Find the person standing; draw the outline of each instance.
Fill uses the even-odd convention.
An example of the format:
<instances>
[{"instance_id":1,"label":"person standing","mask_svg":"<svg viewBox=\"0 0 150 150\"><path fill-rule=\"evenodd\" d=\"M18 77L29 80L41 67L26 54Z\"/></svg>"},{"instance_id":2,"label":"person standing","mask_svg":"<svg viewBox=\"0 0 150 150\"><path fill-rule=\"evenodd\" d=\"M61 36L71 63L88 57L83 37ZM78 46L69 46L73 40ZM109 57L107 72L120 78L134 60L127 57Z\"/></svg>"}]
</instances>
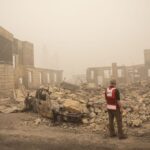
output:
<instances>
[{"instance_id":1,"label":"person standing","mask_svg":"<svg viewBox=\"0 0 150 150\"><path fill-rule=\"evenodd\" d=\"M120 139L124 139L128 138L124 135L122 127L122 107L120 101L120 93L118 89L116 87L116 80L111 80L110 83L109 87L106 89L105 94L105 98L107 103L107 107L109 119L109 127L110 137L115 137L116 135L114 125L114 118L115 118L117 122L118 134L118 138Z\"/></svg>"}]
</instances>

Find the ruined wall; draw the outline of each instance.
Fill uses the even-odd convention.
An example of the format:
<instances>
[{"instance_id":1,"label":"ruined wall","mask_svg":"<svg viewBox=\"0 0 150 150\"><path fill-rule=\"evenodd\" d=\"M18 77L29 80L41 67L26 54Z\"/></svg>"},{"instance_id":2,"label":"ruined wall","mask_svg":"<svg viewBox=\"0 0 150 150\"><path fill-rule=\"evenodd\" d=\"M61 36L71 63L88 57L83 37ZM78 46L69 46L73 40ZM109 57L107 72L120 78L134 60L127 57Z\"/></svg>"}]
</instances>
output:
<instances>
[{"instance_id":1,"label":"ruined wall","mask_svg":"<svg viewBox=\"0 0 150 150\"><path fill-rule=\"evenodd\" d=\"M17 39L14 39L13 46L13 55L14 55L18 57L18 65L31 66L33 67L34 65L34 48L32 43L25 41L21 41Z\"/></svg>"},{"instance_id":2,"label":"ruined wall","mask_svg":"<svg viewBox=\"0 0 150 150\"><path fill-rule=\"evenodd\" d=\"M6 96L10 97L12 94L12 93L14 86L14 71L12 65L6 64L0 64L0 97L8 97Z\"/></svg>"},{"instance_id":3,"label":"ruined wall","mask_svg":"<svg viewBox=\"0 0 150 150\"><path fill-rule=\"evenodd\" d=\"M102 67L88 68L87 71L87 75L86 73L87 78L87 82L89 83L93 83L97 86L100 85L104 86L108 86L110 79L112 78L117 80L117 84L127 84L137 82L141 82L139 81L146 80L147 78L147 73L149 76L149 80L150 78L150 69L148 66L146 69L145 65L126 66L118 66L115 62L114 64L113 62L111 67Z\"/></svg>"},{"instance_id":4,"label":"ruined wall","mask_svg":"<svg viewBox=\"0 0 150 150\"><path fill-rule=\"evenodd\" d=\"M55 85L59 85L63 78L63 72L60 70L52 70L48 69L36 68L34 66L34 47L32 43L26 41L22 41L17 39L12 36L14 35L8 32L8 31L1 27L0 28L0 90L1 94L6 92L6 94L13 90L13 88L19 88L20 85L24 85L26 88L33 89L37 88L41 85L47 85L45 84Z\"/></svg>"},{"instance_id":5,"label":"ruined wall","mask_svg":"<svg viewBox=\"0 0 150 150\"><path fill-rule=\"evenodd\" d=\"M34 51L33 44L29 42L25 41L23 42L22 43L22 48L23 54L22 55L23 59L22 57L23 61L23 65L28 66L34 66Z\"/></svg>"},{"instance_id":6,"label":"ruined wall","mask_svg":"<svg viewBox=\"0 0 150 150\"><path fill-rule=\"evenodd\" d=\"M40 86L41 85L42 79L41 79L40 78L40 71L36 70L38 69L31 68L29 68L25 70L25 75L24 73L25 76L24 77L25 83L24 81L26 88L33 89L34 89ZM42 78L42 74L41 73L41 78Z\"/></svg>"},{"instance_id":7,"label":"ruined wall","mask_svg":"<svg viewBox=\"0 0 150 150\"><path fill-rule=\"evenodd\" d=\"M12 56L13 52L13 34L10 33L4 29L5 28L0 27L0 97L4 97L11 96L12 94L12 93L14 86L14 72L12 62L13 54Z\"/></svg>"},{"instance_id":8,"label":"ruined wall","mask_svg":"<svg viewBox=\"0 0 150 150\"><path fill-rule=\"evenodd\" d=\"M4 29L5 28L0 27L0 63L7 64L12 64L12 57L13 41L13 35Z\"/></svg>"},{"instance_id":9,"label":"ruined wall","mask_svg":"<svg viewBox=\"0 0 150 150\"><path fill-rule=\"evenodd\" d=\"M147 80L150 80L150 49L146 49L145 51L144 49L144 54L145 64L146 70L145 74L147 75Z\"/></svg>"},{"instance_id":10,"label":"ruined wall","mask_svg":"<svg viewBox=\"0 0 150 150\"><path fill-rule=\"evenodd\" d=\"M99 85L104 86L109 84L110 78L112 78L112 68L108 66L109 67L104 67L88 68L87 71L87 82L92 83L93 83L97 86Z\"/></svg>"},{"instance_id":11,"label":"ruined wall","mask_svg":"<svg viewBox=\"0 0 150 150\"><path fill-rule=\"evenodd\" d=\"M56 84L60 85L59 84L63 81L63 71L61 70L57 70L56 73L57 79L56 80Z\"/></svg>"},{"instance_id":12,"label":"ruined wall","mask_svg":"<svg viewBox=\"0 0 150 150\"><path fill-rule=\"evenodd\" d=\"M14 39L13 46L13 54L16 58L14 59L17 59L16 67L18 65L23 65L23 52L22 45L22 41L18 40L19 39Z\"/></svg>"},{"instance_id":13,"label":"ruined wall","mask_svg":"<svg viewBox=\"0 0 150 150\"><path fill-rule=\"evenodd\" d=\"M39 88L39 86L44 85L52 85L50 86L59 85L62 81L62 71L56 70L43 69L39 68L26 68L24 74L23 81L24 79L24 86L25 84L26 88L33 89Z\"/></svg>"},{"instance_id":14,"label":"ruined wall","mask_svg":"<svg viewBox=\"0 0 150 150\"><path fill-rule=\"evenodd\" d=\"M150 49L145 49L144 51L144 55L145 65L150 67Z\"/></svg>"}]
</instances>

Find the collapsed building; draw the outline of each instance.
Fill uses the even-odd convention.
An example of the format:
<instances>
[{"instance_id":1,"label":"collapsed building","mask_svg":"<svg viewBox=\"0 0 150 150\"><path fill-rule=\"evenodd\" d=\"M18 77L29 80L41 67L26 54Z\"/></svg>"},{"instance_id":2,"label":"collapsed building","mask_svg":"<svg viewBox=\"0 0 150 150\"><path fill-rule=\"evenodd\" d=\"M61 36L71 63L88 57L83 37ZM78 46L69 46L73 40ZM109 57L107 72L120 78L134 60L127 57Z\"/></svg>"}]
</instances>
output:
<instances>
[{"instance_id":1,"label":"collapsed building","mask_svg":"<svg viewBox=\"0 0 150 150\"><path fill-rule=\"evenodd\" d=\"M46 69L40 68L36 68L34 64L34 45L31 43L27 41L22 41L18 39L14 38L13 34L4 29L4 28L0 27L0 95L10 96L11 92L12 93L13 89L17 88L21 85L28 89L34 89L40 86L41 85L48 85L46 84L55 85L59 85L62 81L63 75L63 71L61 70Z\"/></svg>"},{"instance_id":2,"label":"collapsed building","mask_svg":"<svg viewBox=\"0 0 150 150\"><path fill-rule=\"evenodd\" d=\"M64 122L72 122L83 123L82 129L86 132L88 130L95 132L96 131L106 131L108 119L105 108L104 88L91 88L86 84L81 85L81 88L78 86L64 82L62 84L62 70L54 70L38 68L34 67L34 51L33 44L29 42L19 40L13 37L13 35L1 27L0 28L0 96L4 94L10 97L1 100L0 112L7 113L22 112L26 110L33 110L33 112L38 112L42 117L55 120L59 123ZM124 115L123 121L126 127L141 127L143 123L149 121L150 117L150 104L149 100L150 96L150 88L149 83L143 84L139 83L138 86L135 84L127 86L121 89L122 93L124 108L123 117ZM148 80L150 79L150 50L145 50L145 65L128 66L130 67L123 66L119 66L115 63L112 64L112 67L88 68L87 73L87 81L90 83L94 83L97 85L101 84L103 85L108 83L111 77L114 77L122 83L132 83L137 81ZM47 92L48 96L44 93L47 99L42 100L36 97L36 93L34 89L26 99L23 95L23 102L21 97L17 95L15 101L11 101L10 95L14 88L19 88L24 86L28 89L33 89L38 88L41 84L44 85L50 84L51 85L57 85L61 83L61 87L53 87L50 92ZM45 123L45 119L37 118L36 125L43 121ZM32 104L25 108L29 109L24 109L24 99L26 104ZM84 79L84 76L79 76L78 75L79 79ZM67 124L62 123L62 126L67 125Z\"/></svg>"},{"instance_id":3,"label":"collapsed building","mask_svg":"<svg viewBox=\"0 0 150 150\"><path fill-rule=\"evenodd\" d=\"M96 86L100 85L104 86L108 84L111 78L113 78L117 80L119 84L128 84L143 81L143 80L148 81L150 80L150 49L146 49L145 51L144 49L144 55L145 63L143 64L128 66L122 65L124 66L118 66L117 63L112 63L112 66L100 67L96 67L88 68L86 72L86 76L87 80L88 83L92 83L96 85Z\"/></svg>"}]
</instances>

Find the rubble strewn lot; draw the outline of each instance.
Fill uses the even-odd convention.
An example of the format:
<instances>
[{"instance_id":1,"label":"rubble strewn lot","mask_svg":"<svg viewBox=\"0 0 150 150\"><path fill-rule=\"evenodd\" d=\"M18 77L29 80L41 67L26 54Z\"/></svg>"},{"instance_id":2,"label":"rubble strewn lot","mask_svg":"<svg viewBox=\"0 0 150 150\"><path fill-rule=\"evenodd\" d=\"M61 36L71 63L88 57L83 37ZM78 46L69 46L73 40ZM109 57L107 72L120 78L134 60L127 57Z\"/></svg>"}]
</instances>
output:
<instances>
[{"instance_id":1,"label":"rubble strewn lot","mask_svg":"<svg viewBox=\"0 0 150 150\"><path fill-rule=\"evenodd\" d=\"M82 116L82 121L81 121L86 128L91 130L96 131L100 130L101 131L106 129L108 116L107 115L106 106L104 95L104 89L95 89L85 88L83 87L79 90L75 91L64 89L59 88L55 88L51 89L52 93L49 98L46 102L42 102L39 113L44 117L50 118L53 116L49 114L51 109L56 109L57 112L64 115L64 116L71 113L77 114L81 114ZM149 121L150 117L150 88L149 84L144 83L142 84L138 83L140 84L131 85L121 88L120 90L122 94L121 96L123 100L122 99L123 107L123 118L124 126L127 127L138 127L142 126L143 123ZM60 110L63 109L63 111Z\"/></svg>"},{"instance_id":2,"label":"rubble strewn lot","mask_svg":"<svg viewBox=\"0 0 150 150\"><path fill-rule=\"evenodd\" d=\"M28 120L22 120L21 125L30 128L34 128L42 126L47 128L47 130L52 128L56 128L64 130L68 132L79 133L85 134L90 133L94 134L96 133L104 137L108 136L107 128L108 124L108 117L106 108L106 104L104 96L104 88L94 88L87 85L83 85L79 88L70 88L53 87L49 87L49 91L51 91L51 95L47 94L47 98L46 101L41 101L38 104L35 97L36 93L35 91L30 91L30 100L32 105L33 105L31 113L24 113L28 115L28 116L36 115ZM139 136L145 136L148 138L150 138L149 132L146 132L149 130L149 126L146 131L145 125L149 124L150 118L150 83L141 82L143 83L138 83L126 86L120 86L121 97L123 105L123 115L124 129L128 134L136 137ZM9 114L10 113L24 112L25 107L24 103L25 95L22 91L18 89L16 93L15 99L7 98L1 99L0 112ZM54 117L53 110L57 115L56 121L54 125Z\"/></svg>"},{"instance_id":3,"label":"rubble strewn lot","mask_svg":"<svg viewBox=\"0 0 150 150\"><path fill-rule=\"evenodd\" d=\"M39 114L43 117L51 119L54 117L52 111L53 110L60 115L64 117L59 120L59 123L65 122L66 124L71 120L67 120L67 116L72 116L72 120L79 117L79 123L81 120L81 126L84 125L84 127L90 130L97 131L101 131L106 129L108 116L106 109L106 104L104 96L104 88L91 88L86 85L82 85L78 90L77 87L74 91L73 87L69 90L65 88L59 88L57 87L49 88L52 94L48 95L46 101L41 101L40 104L33 103L38 110ZM125 127L141 127L144 122L148 122L150 119L150 84L142 82L144 83L138 83L126 86L120 87L121 97L123 105L123 121ZM6 113L17 112L21 111L24 106L24 100L25 98L21 91L17 90L16 100L12 100L9 98L1 100L0 112ZM31 101L35 101L35 91L30 93ZM76 120L73 121L76 123Z\"/></svg>"}]
</instances>

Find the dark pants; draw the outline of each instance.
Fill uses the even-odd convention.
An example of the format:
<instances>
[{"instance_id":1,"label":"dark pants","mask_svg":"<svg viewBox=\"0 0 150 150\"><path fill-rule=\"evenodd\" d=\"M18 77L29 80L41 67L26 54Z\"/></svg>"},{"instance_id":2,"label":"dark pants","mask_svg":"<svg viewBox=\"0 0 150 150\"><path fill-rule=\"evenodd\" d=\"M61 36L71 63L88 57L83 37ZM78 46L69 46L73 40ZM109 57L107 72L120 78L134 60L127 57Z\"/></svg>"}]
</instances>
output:
<instances>
[{"instance_id":1,"label":"dark pants","mask_svg":"<svg viewBox=\"0 0 150 150\"><path fill-rule=\"evenodd\" d=\"M114 122L114 118L116 118L118 131L118 136L119 138L123 136L122 123L122 112L121 114L120 109L116 109L118 110L108 110L109 120L109 127L110 135L111 137L115 135Z\"/></svg>"}]
</instances>

